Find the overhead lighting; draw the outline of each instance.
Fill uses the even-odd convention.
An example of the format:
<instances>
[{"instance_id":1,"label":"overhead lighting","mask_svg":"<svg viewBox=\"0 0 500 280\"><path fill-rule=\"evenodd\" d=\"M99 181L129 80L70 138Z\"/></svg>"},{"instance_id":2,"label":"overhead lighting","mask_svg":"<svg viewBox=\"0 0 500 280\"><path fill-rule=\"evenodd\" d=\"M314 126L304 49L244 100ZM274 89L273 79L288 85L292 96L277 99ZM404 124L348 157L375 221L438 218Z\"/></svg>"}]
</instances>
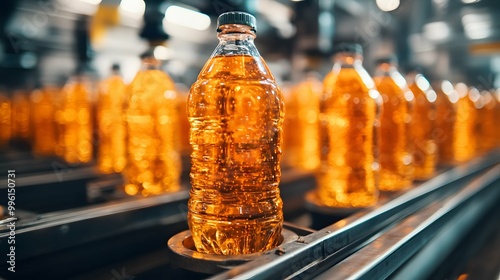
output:
<instances>
[{"instance_id":1,"label":"overhead lighting","mask_svg":"<svg viewBox=\"0 0 500 280\"><path fill-rule=\"evenodd\" d=\"M471 4L476 3L481 1L479 0L460 0L463 2L461 3L467 4Z\"/></svg>"},{"instance_id":2,"label":"overhead lighting","mask_svg":"<svg viewBox=\"0 0 500 280\"><path fill-rule=\"evenodd\" d=\"M143 15L145 11L146 5L144 1L142 0L122 0L119 6L120 10L121 10L127 13L138 16L138 17Z\"/></svg>"},{"instance_id":3,"label":"overhead lighting","mask_svg":"<svg viewBox=\"0 0 500 280\"><path fill-rule=\"evenodd\" d=\"M101 0L80 0L83 2L88 3L94 5L98 5L103 1Z\"/></svg>"},{"instance_id":4,"label":"overhead lighting","mask_svg":"<svg viewBox=\"0 0 500 280\"><path fill-rule=\"evenodd\" d=\"M451 33L450 27L449 27L447 23L440 21L436 22L427 23L423 28L423 32L425 36L426 37L430 40L435 41L444 41L450 37Z\"/></svg>"},{"instance_id":5,"label":"overhead lighting","mask_svg":"<svg viewBox=\"0 0 500 280\"><path fill-rule=\"evenodd\" d=\"M164 24L165 26L165 22L171 23L202 31L207 29L210 27L211 21L209 16L191 9L189 9L174 5L170 5L167 9L165 13Z\"/></svg>"},{"instance_id":6,"label":"overhead lighting","mask_svg":"<svg viewBox=\"0 0 500 280\"><path fill-rule=\"evenodd\" d=\"M376 0L376 3L380 10L384 11L385 12L389 12L397 9L400 5L400 0Z\"/></svg>"},{"instance_id":7,"label":"overhead lighting","mask_svg":"<svg viewBox=\"0 0 500 280\"><path fill-rule=\"evenodd\" d=\"M467 14L462 17L462 23L464 28L465 34L469 39L483 39L488 37L493 34L492 27L492 22L490 14Z\"/></svg>"},{"instance_id":8,"label":"overhead lighting","mask_svg":"<svg viewBox=\"0 0 500 280\"><path fill-rule=\"evenodd\" d=\"M156 46L153 53L155 58L159 60L166 60L170 58L171 56L171 51L167 48L164 46L163 46L159 45L161 46Z\"/></svg>"}]
</instances>

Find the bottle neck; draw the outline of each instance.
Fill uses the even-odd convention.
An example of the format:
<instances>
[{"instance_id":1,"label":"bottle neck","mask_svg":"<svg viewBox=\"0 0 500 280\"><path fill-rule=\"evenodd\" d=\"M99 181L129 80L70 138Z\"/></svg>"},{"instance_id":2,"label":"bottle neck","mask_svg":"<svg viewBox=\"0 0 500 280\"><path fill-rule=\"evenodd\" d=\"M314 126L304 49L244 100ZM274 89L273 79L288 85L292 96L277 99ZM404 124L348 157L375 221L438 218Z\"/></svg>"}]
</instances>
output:
<instances>
[{"instance_id":1,"label":"bottle neck","mask_svg":"<svg viewBox=\"0 0 500 280\"><path fill-rule=\"evenodd\" d=\"M145 56L147 57L143 57L141 63L141 69L142 71L151 70L160 70L160 61L151 56Z\"/></svg>"},{"instance_id":2,"label":"bottle neck","mask_svg":"<svg viewBox=\"0 0 500 280\"><path fill-rule=\"evenodd\" d=\"M361 66L363 58L362 55L354 53L348 52L342 52L344 53L339 53L334 56L334 63L337 67L348 68L353 68L357 66Z\"/></svg>"},{"instance_id":3,"label":"bottle neck","mask_svg":"<svg viewBox=\"0 0 500 280\"><path fill-rule=\"evenodd\" d=\"M240 55L260 56L257 49L254 44L254 39L256 36L255 32L249 26L237 24L227 24L219 27L218 32L219 44L212 55L212 56Z\"/></svg>"},{"instance_id":4,"label":"bottle neck","mask_svg":"<svg viewBox=\"0 0 500 280\"><path fill-rule=\"evenodd\" d=\"M378 65L377 66L375 73L375 76L390 76L391 74L392 73L397 72L397 69L395 65L391 63L382 63Z\"/></svg>"}]
</instances>

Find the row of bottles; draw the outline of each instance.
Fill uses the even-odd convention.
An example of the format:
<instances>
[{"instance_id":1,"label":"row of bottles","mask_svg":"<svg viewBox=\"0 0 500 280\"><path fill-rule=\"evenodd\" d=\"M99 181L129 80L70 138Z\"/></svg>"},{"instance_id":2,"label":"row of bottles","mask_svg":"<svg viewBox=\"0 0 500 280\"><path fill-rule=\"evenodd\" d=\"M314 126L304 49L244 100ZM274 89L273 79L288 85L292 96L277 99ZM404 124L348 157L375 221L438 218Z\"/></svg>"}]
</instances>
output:
<instances>
[{"instance_id":1,"label":"row of bottles","mask_svg":"<svg viewBox=\"0 0 500 280\"><path fill-rule=\"evenodd\" d=\"M289 164L316 171L318 186L313 198L320 204L331 207L350 208L368 207L376 203L379 191L396 191L409 187L414 179L427 179L434 174L438 161L449 163L462 162L473 157L478 149L485 152L498 144L493 118L499 111L498 99L461 84L452 85L446 81L434 91L428 81L420 74L414 73L405 78L399 73L394 58L380 60L373 79L362 66L362 50L359 45L343 44L338 50L332 70L321 83L316 76L310 76L291 90L287 105L288 135L283 136L284 100L274 78L253 43L256 31L255 17L245 13L231 12L220 16L218 20L219 44L191 88L187 100L179 99L172 81L159 67L159 63L150 52L144 54L142 67L130 85L124 84L115 66L113 75L98 85L96 98L92 80L79 72L60 90L50 87L34 90L29 99L0 97L0 128L8 127L7 132L0 131L0 143L7 143L11 137L33 139L33 151L39 154L57 154L70 163L87 163L97 154L97 165L102 173L123 172L125 179L124 191L128 194L145 196L178 190L181 165L179 151L182 111L189 122L189 137L191 156L191 190L188 205L188 222L197 250L204 253L231 255L259 252L278 246L281 236L283 217L279 186L283 137L287 142L286 151Z\"/></svg>"},{"instance_id":2,"label":"row of bottles","mask_svg":"<svg viewBox=\"0 0 500 280\"><path fill-rule=\"evenodd\" d=\"M494 119L500 112L500 98L489 91L481 92L460 82L454 86L446 80L433 88L426 78L416 71L409 72L405 78L400 74L394 56L377 61L377 68L372 79L362 66L362 50L358 45L344 44L338 49L332 71L325 78L323 83L313 75L309 75L301 82L291 88L286 96L287 112L285 126L285 161L290 165L306 170L315 171L317 175L318 187L312 199L319 204L334 207L364 207L372 205L377 201L378 191L395 191L410 187L414 179L421 180L429 179L435 172L438 164L454 164L466 161L499 145L497 132L494 128Z\"/></svg>"},{"instance_id":3,"label":"row of bottles","mask_svg":"<svg viewBox=\"0 0 500 280\"><path fill-rule=\"evenodd\" d=\"M159 69L160 63L148 52L143 59L142 68L129 86L124 83L119 73L119 67L114 64L111 76L103 80L96 87L92 76L82 69L72 76L62 88L48 85L34 90L29 93L17 91L12 94L12 98L8 98L6 94L0 94L0 108L1 112L0 125L0 147L21 142L30 143L33 153L37 156L58 156L72 166L89 163L95 158L98 171L102 173L123 172L126 182L123 190L130 195L149 195L178 190L181 165L180 160L178 137L179 131L178 111L185 111L185 107L180 109L173 81Z\"/></svg>"}]
</instances>

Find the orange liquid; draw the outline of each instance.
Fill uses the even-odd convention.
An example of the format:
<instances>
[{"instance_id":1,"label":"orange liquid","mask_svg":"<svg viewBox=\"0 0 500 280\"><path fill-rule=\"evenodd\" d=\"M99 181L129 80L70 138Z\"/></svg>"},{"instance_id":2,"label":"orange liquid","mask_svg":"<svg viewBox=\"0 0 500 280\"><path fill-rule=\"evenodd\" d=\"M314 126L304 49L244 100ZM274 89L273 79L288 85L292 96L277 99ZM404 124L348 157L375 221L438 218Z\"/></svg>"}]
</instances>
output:
<instances>
[{"instance_id":1,"label":"orange liquid","mask_svg":"<svg viewBox=\"0 0 500 280\"><path fill-rule=\"evenodd\" d=\"M92 93L90 87L86 81L78 80L67 83L62 90L60 109L57 113L56 118L58 122L60 131L59 136L59 145L61 148L62 157L69 163L83 163L91 161L93 152L92 137L92 106L90 101L90 97Z\"/></svg>"},{"instance_id":2,"label":"orange liquid","mask_svg":"<svg viewBox=\"0 0 500 280\"><path fill-rule=\"evenodd\" d=\"M103 173L121 172L124 167L126 162L125 157L125 131L123 119L123 103L125 96L126 87L120 76L115 75L102 82L99 88L99 97L97 105L97 119L99 130L99 146L97 158L97 163L99 171Z\"/></svg>"},{"instance_id":3,"label":"orange liquid","mask_svg":"<svg viewBox=\"0 0 500 280\"><path fill-rule=\"evenodd\" d=\"M287 127L288 138L289 144L286 151L289 165L305 170L314 170L318 168L320 161L318 125L320 102L320 96L322 89L322 85L320 81L313 77L309 77L292 88L291 93L287 107L286 121L288 122Z\"/></svg>"},{"instance_id":4,"label":"orange liquid","mask_svg":"<svg viewBox=\"0 0 500 280\"><path fill-rule=\"evenodd\" d=\"M20 140L29 141L31 136L30 121L30 102L28 96L22 91L16 91L13 96L12 101L12 137Z\"/></svg>"},{"instance_id":5,"label":"orange liquid","mask_svg":"<svg viewBox=\"0 0 500 280\"><path fill-rule=\"evenodd\" d=\"M453 153L454 161L460 163L469 160L475 156L476 146L476 136L475 132L476 116L476 110L474 102L471 99L469 95L469 91L464 84L458 84L456 87L459 97L458 101L454 104L456 113L456 118L453 133Z\"/></svg>"},{"instance_id":6,"label":"orange liquid","mask_svg":"<svg viewBox=\"0 0 500 280\"><path fill-rule=\"evenodd\" d=\"M411 104L405 98L405 90L396 84L392 77L388 76L374 77L377 88L382 95L383 103L383 112L381 118L381 138L380 155L381 173L380 190L387 191L395 191L405 189L411 185L413 178L412 158L413 154L411 147L410 136L410 126L411 116L410 108Z\"/></svg>"},{"instance_id":7,"label":"orange liquid","mask_svg":"<svg viewBox=\"0 0 500 280\"><path fill-rule=\"evenodd\" d=\"M31 109L33 128L33 152L38 155L51 155L55 154L55 147L57 142L56 125L55 120L56 108L54 104L56 103L55 99L57 94L59 93L57 89L52 87L43 87L45 88L33 91L31 98Z\"/></svg>"},{"instance_id":8,"label":"orange liquid","mask_svg":"<svg viewBox=\"0 0 500 280\"><path fill-rule=\"evenodd\" d=\"M420 88L415 80L413 83L409 84L409 89L413 92L415 100L413 108L412 119L411 140L413 144L414 151L413 155L414 177L417 179L428 179L434 174L438 158L437 144L434 138L436 111L435 105L428 100L428 94L434 102L435 95L434 91L430 88L424 90ZM426 79L418 75L417 74L416 79Z\"/></svg>"},{"instance_id":9,"label":"orange liquid","mask_svg":"<svg viewBox=\"0 0 500 280\"><path fill-rule=\"evenodd\" d=\"M189 122L187 116L186 108L187 104L187 92L185 93L180 93L178 96L178 111L180 130L180 140L181 144L180 145L182 154L190 154L191 150L191 147L189 141Z\"/></svg>"},{"instance_id":10,"label":"orange liquid","mask_svg":"<svg viewBox=\"0 0 500 280\"><path fill-rule=\"evenodd\" d=\"M282 203L278 186L281 174L280 167L284 107L282 95L263 59L244 55L217 56L209 60L201 72L196 83L192 87L188 97L187 109L190 126L190 142L193 150L191 156L191 197L188 203L189 210L188 221L197 250L206 253L230 255L254 253L270 249L278 245L283 222Z\"/></svg>"},{"instance_id":11,"label":"orange liquid","mask_svg":"<svg viewBox=\"0 0 500 280\"><path fill-rule=\"evenodd\" d=\"M377 92L367 86L358 72L353 68L342 68L339 73L331 72L324 78L324 91L322 95L320 109L320 135L321 163L317 176L317 198L322 204L332 207L366 207L375 204L378 198L378 177L379 173L378 154L379 135L378 118L381 109L379 104L369 95Z\"/></svg>"},{"instance_id":12,"label":"orange liquid","mask_svg":"<svg viewBox=\"0 0 500 280\"><path fill-rule=\"evenodd\" d=\"M0 93L0 147L4 147L7 146L11 138L11 130L12 122L11 124L12 110L11 103L10 99L6 96Z\"/></svg>"},{"instance_id":13,"label":"orange liquid","mask_svg":"<svg viewBox=\"0 0 500 280\"><path fill-rule=\"evenodd\" d=\"M126 154L127 163L124 172L126 182L125 191L128 195L140 195L145 196L176 191L180 188L179 181L181 170L181 165L179 151L178 135L179 131L178 124L176 97L174 83L163 71L151 69L140 71L129 86L125 108Z\"/></svg>"}]
</instances>

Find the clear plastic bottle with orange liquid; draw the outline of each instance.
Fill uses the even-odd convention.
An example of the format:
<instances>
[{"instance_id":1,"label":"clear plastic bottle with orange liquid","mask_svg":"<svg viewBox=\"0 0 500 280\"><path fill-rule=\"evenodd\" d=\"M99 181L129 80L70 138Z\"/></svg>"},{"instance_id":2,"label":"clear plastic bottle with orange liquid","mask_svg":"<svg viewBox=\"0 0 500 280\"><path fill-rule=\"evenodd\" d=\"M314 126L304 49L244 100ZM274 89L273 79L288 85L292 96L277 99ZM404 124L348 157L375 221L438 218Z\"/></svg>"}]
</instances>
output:
<instances>
[{"instance_id":1,"label":"clear plastic bottle with orange liquid","mask_svg":"<svg viewBox=\"0 0 500 280\"><path fill-rule=\"evenodd\" d=\"M32 133L30 122L30 103L29 96L25 90L17 90L13 92L12 101L12 138L16 138L16 141L22 141L24 145L30 143L31 139L31 131Z\"/></svg>"},{"instance_id":2,"label":"clear plastic bottle with orange liquid","mask_svg":"<svg viewBox=\"0 0 500 280\"><path fill-rule=\"evenodd\" d=\"M413 156L414 178L421 180L429 179L435 172L438 159L438 154L437 145L435 140L436 114L436 107L435 103L437 95L426 78L420 73L416 71L411 71L407 76L408 86L414 95L415 100L413 109L412 118L411 140L413 143Z\"/></svg>"},{"instance_id":3,"label":"clear plastic bottle with orange liquid","mask_svg":"<svg viewBox=\"0 0 500 280\"><path fill-rule=\"evenodd\" d=\"M453 139L452 145L453 151L453 159L455 163L461 163L472 159L476 154L476 111L475 102L480 98L480 94L478 90L472 87L470 88L463 83L457 83L454 88L458 94L458 100L454 103L456 115L452 139Z\"/></svg>"},{"instance_id":4,"label":"clear plastic bottle with orange liquid","mask_svg":"<svg viewBox=\"0 0 500 280\"><path fill-rule=\"evenodd\" d=\"M125 182L124 190L126 194L147 196L180 190L180 181L181 166L179 150L177 103L175 87L174 83L168 75L160 69L160 61L155 58L152 49L143 55L141 68L127 89L124 112L125 116L126 165L123 171Z\"/></svg>"},{"instance_id":5,"label":"clear plastic bottle with orange liquid","mask_svg":"<svg viewBox=\"0 0 500 280\"><path fill-rule=\"evenodd\" d=\"M381 136L380 155L381 173L380 190L385 191L398 191L410 187L413 181L413 167L412 163L413 153L413 144L411 140L411 124L412 108L414 100L413 94L408 88L404 78L398 71L396 58L393 56L385 58L377 59L377 67L374 78L375 84L383 99L384 109L381 118Z\"/></svg>"},{"instance_id":6,"label":"clear plastic bottle with orange liquid","mask_svg":"<svg viewBox=\"0 0 500 280\"><path fill-rule=\"evenodd\" d=\"M495 111L497 105L494 98L490 92L484 89L481 93L480 99L476 102L477 114L476 126L477 148L477 153L483 153L489 151L495 147L495 136L497 123L495 120Z\"/></svg>"},{"instance_id":7,"label":"clear plastic bottle with orange liquid","mask_svg":"<svg viewBox=\"0 0 500 280\"><path fill-rule=\"evenodd\" d=\"M11 100L6 93L0 91L0 148L4 148L4 147L8 146L10 140L12 136L12 105Z\"/></svg>"},{"instance_id":8,"label":"clear plastic bottle with orange liquid","mask_svg":"<svg viewBox=\"0 0 500 280\"><path fill-rule=\"evenodd\" d=\"M450 81L445 80L438 83L433 87L436 89L437 96L436 102L436 128L434 133L434 137L438 146L439 164L450 164L454 162L453 142L455 121L456 117L456 109L454 105L459 99L458 95Z\"/></svg>"},{"instance_id":9,"label":"clear plastic bottle with orange liquid","mask_svg":"<svg viewBox=\"0 0 500 280\"><path fill-rule=\"evenodd\" d=\"M311 171L316 170L319 166L320 161L319 140L318 124L320 103L320 96L322 92L322 83L319 77L319 73L315 72L315 64L319 64L318 58L310 56L305 56L306 65L303 71L301 80L291 88L290 95L286 100L287 113L285 117L288 124L287 138L291 144L287 147L286 154L288 164L299 169Z\"/></svg>"},{"instance_id":10,"label":"clear plastic bottle with orange liquid","mask_svg":"<svg viewBox=\"0 0 500 280\"><path fill-rule=\"evenodd\" d=\"M61 91L60 105L56 115L59 130L58 137L58 145L60 146L63 159L69 163L85 163L91 161L93 157L93 106L94 90L92 77L84 71L83 66L78 69L76 74L70 78Z\"/></svg>"},{"instance_id":11,"label":"clear plastic bottle with orange liquid","mask_svg":"<svg viewBox=\"0 0 500 280\"><path fill-rule=\"evenodd\" d=\"M320 101L320 109L319 124L321 160L317 175L317 189L311 198L313 203L330 207L343 208L360 208L372 206L378 201L379 173L380 169L378 153L380 132L379 119L382 109L380 93L374 88L374 82L362 65L362 49L361 45L342 43L336 49L335 60L332 71L325 78L323 83L324 89Z\"/></svg>"},{"instance_id":12,"label":"clear plastic bottle with orange liquid","mask_svg":"<svg viewBox=\"0 0 500 280\"><path fill-rule=\"evenodd\" d=\"M57 108L56 105L56 99L59 93L58 87L47 85L39 89L35 89L30 96L32 125L33 131L33 144L32 148L35 155L40 155L47 156L54 155L56 151L55 149L57 142L57 131L55 117Z\"/></svg>"},{"instance_id":13,"label":"clear plastic bottle with orange liquid","mask_svg":"<svg viewBox=\"0 0 500 280\"><path fill-rule=\"evenodd\" d=\"M254 44L256 21L252 15L241 12L229 12L218 16L218 32L219 44L192 86L188 97L187 110L190 124L191 162L191 195L188 204L188 222L196 248L200 252L213 254L234 255L259 252L273 248L280 243L283 219L282 204L278 187L281 175L280 167L282 138L282 126L284 118L284 104L281 92L277 86L274 78Z\"/></svg>"},{"instance_id":14,"label":"clear plastic bottle with orange liquid","mask_svg":"<svg viewBox=\"0 0 500 280\"><path fill-rule=\"evenodd\" d=\"M98 89L97 112L97 123L99 131L99 145L97 155L97 164L98 170L102 173L122 172L126 162L125 157L125 129L123 119L123 105L125 98L126 86L120 74L120 68L118 64L113 64L111 76L101 82Z\"/></svg>"}]
</instances>

